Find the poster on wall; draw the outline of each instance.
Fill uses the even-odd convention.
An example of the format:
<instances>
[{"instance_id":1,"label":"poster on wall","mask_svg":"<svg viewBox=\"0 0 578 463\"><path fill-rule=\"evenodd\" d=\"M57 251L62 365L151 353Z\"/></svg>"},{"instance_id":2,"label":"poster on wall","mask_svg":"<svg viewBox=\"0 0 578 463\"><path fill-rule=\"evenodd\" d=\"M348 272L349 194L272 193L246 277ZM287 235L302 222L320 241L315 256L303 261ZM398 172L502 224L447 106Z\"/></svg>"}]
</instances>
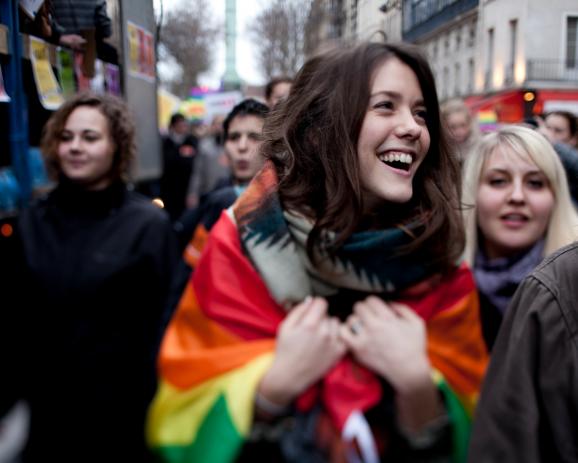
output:
<instances>
[{"instance_id":1,"label":"poster on wall","mask_svg":"<svg viewBox=\"0 0 578 463\"><path fill-rule=\"evenodd\" d=\"M74 70L74 57L72 51L62 48L58 50L59 67L58 65L60 83L64 97L68 98L75 94L76 88Z\"/></svg>"},{"instance_id":2,"label":"poster on wall","mask_svg":"<svg viewBox=\"0 0 578 463\"><path fill-rule=\"evenodd\" d=\"M90 78L86 77L83 71L83 61L84 57L82 52L74 52L74 71L79 91L90 90L91 86L90 82Z\"/></svg>"},{"instance_id":3,"label":"poster on wall","mask_svg":"<svg viewBox=\"0 0 578 463\"><path fill-rule=\"evenodd\" d=\"M106 93L105 83L105 79L104 64L100 59L96 59L94 63L94 76L90 80L90 86L91 90L97 93L102 94Z\"/></svg>"},{"instance_id":4,"label":"poster on wall","mask_svg":"<svg viewBox=\"0 0 578 463\"><path fill-rule=\"evenodd\" d=\"M35 38L30 36L30 55L34 79L41 104L48 110L57 110L64 101L62 91L54 73L49 58L49 50L47 44L41 40Z\"/></svg>"},{"instance_id":5,"label":"poster on wall","mask_svg":"<svg viewBox=\"0 0 578 463\"><path fill-rule=\"evenodd\" d=\"M3 78L1 68L0 69L0 102L9 102L10 100L10 98L6 92L3 81Z\"/></svg>"},{"instance_id":6,"label":"poster on wall","mask_svg":"<svg viewBox=\"0 0 578 463\"><path fill-rule=\"evenodd\" d=\"M109 63L105 63L105 68L104 72L105 76L105 83L107 92L117 96L121 96L120 68L116 65Z\"/></svg>"},{"instance_id":7,"label":"poster on wall","mask_svg":"<svg viewBox=\"0 0 578 463\"><path fill-rule=\"evenodd\" d=\"M152 33L139 26L127 20L127 27L129 50L129 75L152 82L155 80L155 58L154 41Z\"/></svg>"}]
</instances>

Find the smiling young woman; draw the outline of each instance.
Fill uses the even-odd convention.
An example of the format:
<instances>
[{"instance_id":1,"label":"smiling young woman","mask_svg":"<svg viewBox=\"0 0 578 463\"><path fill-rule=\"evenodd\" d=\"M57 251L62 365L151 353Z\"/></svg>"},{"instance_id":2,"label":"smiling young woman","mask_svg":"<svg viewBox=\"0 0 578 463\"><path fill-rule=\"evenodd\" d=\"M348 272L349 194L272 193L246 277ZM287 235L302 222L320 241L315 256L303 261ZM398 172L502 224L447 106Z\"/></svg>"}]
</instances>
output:
<instances>
[{"instance_id":1,"label":"smiling young woman","mask_svg":"<svg viewBox=\"0 0 578 463\"><path fill-rule=\"evenodd\" d=\"M213 228L207 246L164 338L159 364L163 382L151 409L149 435L153 447L169 461L179 451L191 461L363 461L368 462L463 458L471 416L487 360L480 329L473 280L467 267L456 264L463 251L464 237L459 204L459 168L444 139L433 75L424 57L412 46L365 43L328 52L310 59L298 73L288 98L266 117L262 152L268 161L243 194Z\"/></svg>"},{"instance_id":2,"label":"smiling young woman","mask_svg":"<svg viewBox=\"0 0 578 463\"><path fill-rule=\"evenodd\" d=\"M564 169L556 153L546 139L539 133L524 127L508 126L484 137L477 152L466 161L463 189L467 241L465 255L466 259L473 267L480 297L483 332L487 345L491 350L509 302L521 280L535 268L545 256L578 238L578 216L572 204Z\"/></svg>"}]
</instances>

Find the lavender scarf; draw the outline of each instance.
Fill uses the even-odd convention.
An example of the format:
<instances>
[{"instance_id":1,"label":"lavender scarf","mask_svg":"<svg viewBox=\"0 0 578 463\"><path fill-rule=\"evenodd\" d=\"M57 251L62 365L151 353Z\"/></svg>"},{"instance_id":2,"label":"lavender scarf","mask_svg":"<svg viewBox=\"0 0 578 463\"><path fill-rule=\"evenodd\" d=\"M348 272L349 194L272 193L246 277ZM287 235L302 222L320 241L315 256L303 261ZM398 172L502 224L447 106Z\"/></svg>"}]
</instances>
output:
<instances>
[{"instance_id":1,"label":"lavender scarf","mask_svg":"<svg viewBox=\"0 0 578 463\"><path fill-rule=\"evenodd\" d=\"M511 257L506 258L488 259L479 247L475 259L473 271L475 279L479 292L487 297L487 299L503 314L504 314L511 299L520 282L543 260L544 240L540 239L534 246L524 253Z\"/></svg>"}]
</instances>

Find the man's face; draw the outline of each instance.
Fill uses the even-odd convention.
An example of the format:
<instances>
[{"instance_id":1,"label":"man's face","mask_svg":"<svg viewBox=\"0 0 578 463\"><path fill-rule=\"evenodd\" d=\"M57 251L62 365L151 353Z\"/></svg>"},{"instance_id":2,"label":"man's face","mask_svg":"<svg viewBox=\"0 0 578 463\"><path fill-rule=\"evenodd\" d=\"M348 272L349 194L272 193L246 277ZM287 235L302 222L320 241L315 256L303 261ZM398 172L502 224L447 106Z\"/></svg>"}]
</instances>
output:
<instances>
[{"instance_id":1,"label":"man's face","mask_svg":"<svg viewBox=\"0 0 578 463\"><path fill-rule=\"evenodd\" d=\"M189 125L186 119L180 119L175 122L171 128L172 131L177 134L182 135L186 135L189 131Z\"/></svg>"},{"instance_id":2,"label":"man's face","mask_svg":"<svg viewBox=\"0 0 578 463\"><path fill-rule=\"evenodd\" d=\"M264 121L263 118L253 115L239 115L230 122L227 138L224 146L225 152L230 160L231 166L235 180L241 183L249 182L260 169L263 165L263 158L259 152L261 141L261 135Z\"/></svg>"}]
</instances>

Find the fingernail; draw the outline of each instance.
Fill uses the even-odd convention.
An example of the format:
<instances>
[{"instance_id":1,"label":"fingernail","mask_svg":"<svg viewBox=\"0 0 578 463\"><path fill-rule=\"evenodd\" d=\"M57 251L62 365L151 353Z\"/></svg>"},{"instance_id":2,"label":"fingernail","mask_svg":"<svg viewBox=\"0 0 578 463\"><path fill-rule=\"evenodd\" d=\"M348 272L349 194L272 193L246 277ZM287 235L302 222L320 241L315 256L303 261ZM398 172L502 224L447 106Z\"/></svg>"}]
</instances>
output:
<instances>
[{"instance_id":1,"label":"fingernail","mask_svg":"<svg viewBox=\"0 0 578 463\"><path fill-rule=\"evenodd\" d=\"M305 304L309 304L312 300L313 299L312 296L308 295L304 300L304 302Z\"/></svg>"}]
</instances>

